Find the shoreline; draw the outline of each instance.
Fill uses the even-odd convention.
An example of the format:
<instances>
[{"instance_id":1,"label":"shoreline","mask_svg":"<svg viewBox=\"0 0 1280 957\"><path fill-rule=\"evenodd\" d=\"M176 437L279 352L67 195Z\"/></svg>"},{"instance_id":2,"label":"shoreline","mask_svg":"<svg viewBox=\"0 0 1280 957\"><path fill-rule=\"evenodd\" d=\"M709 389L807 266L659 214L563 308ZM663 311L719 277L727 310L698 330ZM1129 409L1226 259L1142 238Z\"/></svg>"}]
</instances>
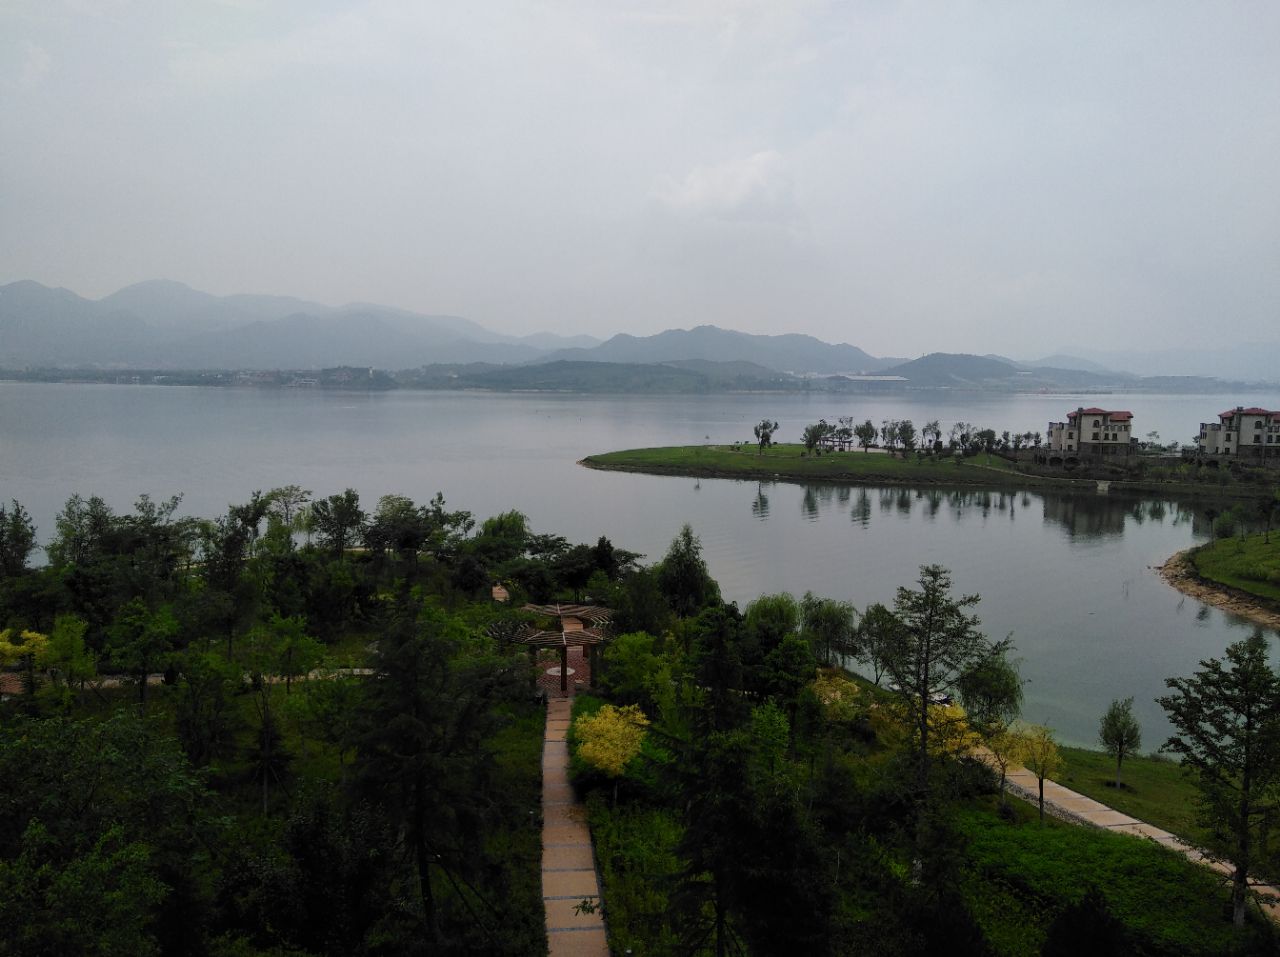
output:
<instances>
[{"instance_id":1,"label":"shoreline","mask_svg":"<svg viewBox=\"0 0 1280 957\"><path fill-rule=\"evenodd\" d=\"M1192 547L1176 553L1159 566L1154 567L1159 576L1169 585L1183 594L1254 624L1280 632L1280 611L1271 607L1256 597L1234 588L1209 581L1203 578L1194 567L1191 557L1196 549Z\"/></svg>"},{"instance_id":2,"label":"shoreline","mask_svg":"<svg viewBox=\"0 0 1280 957\"><path fill-rule=\"evenodd\" d=\"M940 461L936 471L896 474L873 470L862 472L827 473L791 468L784 464L729 469L708 465L647 463L637 464L602 461L604 457L620 453L608 452L589 455L577 461L577 465L594 470L670 477L806 484L982 489L994 491L1060 491L1081 494L1114 492L1185 500L1207 498L1222 500L1250 499L1262 493L1258 488L1209 486L1179 482L1159 482L1134 479L1041 475L969 462L965 473L956 475ZM861 451L843 454L862 456ZM621 450L627 452L650 450Z\"/></svg>"}]
</instances>

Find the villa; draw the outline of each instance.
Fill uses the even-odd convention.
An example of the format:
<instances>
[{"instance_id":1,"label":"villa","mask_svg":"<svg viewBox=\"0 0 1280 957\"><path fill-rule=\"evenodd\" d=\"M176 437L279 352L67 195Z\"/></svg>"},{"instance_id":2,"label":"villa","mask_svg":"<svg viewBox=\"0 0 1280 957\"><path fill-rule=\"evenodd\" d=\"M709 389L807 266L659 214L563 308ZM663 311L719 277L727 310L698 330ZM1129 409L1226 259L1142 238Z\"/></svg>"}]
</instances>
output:
<instances>
[{"instance_id":1,"label":"villa","mask_svg":"<svg viewBox=\"0 0 1280 957\"><path fill-rule=\"evenodd\" d=\"M1132 436L1132 412L1094 408L1079 408L1067 414L1066 422L1050 422L1048 426L1048 449L1050 453L1065 456L1069 454L1079 459L1127 457L1136 453L1136 443Z\"/></svg>"},{"instance_id":2,"label":"villa","mask_svg":"<svg viewBox=\"0 0 1280 957\"><path fill-rule=\"evenodd\" d=\"M1256 407L1248 408L1239 405L1236 409L1221 412L1218 423L1201 423L1197 441L1199 452L1204 455L1217 456L1228 456L1265 460L1280 455L1280 411L1272 411Z\"/></svg>"}]
</instances>

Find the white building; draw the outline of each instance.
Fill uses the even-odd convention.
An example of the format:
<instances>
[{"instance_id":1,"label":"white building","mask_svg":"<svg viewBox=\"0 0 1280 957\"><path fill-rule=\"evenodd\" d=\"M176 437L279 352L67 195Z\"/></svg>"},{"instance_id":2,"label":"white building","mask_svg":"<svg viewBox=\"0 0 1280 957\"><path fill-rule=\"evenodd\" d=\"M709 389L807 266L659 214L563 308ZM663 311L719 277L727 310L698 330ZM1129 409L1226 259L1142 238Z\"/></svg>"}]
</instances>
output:
<instances>
[{"instance_id":1,"label":"white building","mask_svg":"<svg viewBox=\"0 0 1280 957\"><path fill-rule=\"evenodd\" d=\"M1280 412L1255 407L1249 408L1240 407L1220 413L1218 423L1201 423L1198 441L1199 452L1208 455L1236 456L1265 459L1280 455Z\"/></svg>"},{"instance_id":2,"label":"white building","mask_svg":"<svg viewBox=\"0 0 1280 957\"><path fill-rule=\"evenodd\" d=\"M1080 408L1068 414L1066 422L1050 422L1048 426L1048 450L1061 455L1069 453L1079 458L1122 456L1130 456L1135 450L1132 435L1132 412L1094 408Z\"/></svg>"}]
</instances>

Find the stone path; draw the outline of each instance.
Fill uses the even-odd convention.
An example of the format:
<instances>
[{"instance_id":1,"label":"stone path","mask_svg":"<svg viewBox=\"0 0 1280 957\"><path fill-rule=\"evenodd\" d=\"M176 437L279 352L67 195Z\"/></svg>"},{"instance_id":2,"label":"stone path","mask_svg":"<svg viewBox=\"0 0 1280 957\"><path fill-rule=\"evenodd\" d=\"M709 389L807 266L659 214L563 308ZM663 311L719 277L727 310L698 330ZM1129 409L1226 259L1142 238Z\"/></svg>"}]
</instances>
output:
<instances>
[{"instance_id":1,"label":"stone path","mask_svg":"<svg viewBox=\"0 0 1280 957\"><path fill-rule=\"evenodd\" d=\"M584 807L576 802L568 775L568 747L566 741L572 701L571 697L549 699L542 764L543 780L542 805L543 817L542 886L550 957L610 957L602 911L588 913L575 910L585 900L599 906L600 898L592 843Z\"/></svg>"},{"instance_id":2,"label":"stone path","mask_svg":"<svg viewBox=\"0 0 1280 957\"><path fill-rule=\"evenodd\" d=\"M1209 867L1228 878L1233 874L1230 865L1209 855L1173 834L1137 819L1050 780L1046 779L1044 786L1045 811L1067 820L1152 840L1185 856L1192 861ZM1010 766L1005 780L1011 792L1033 803L1038 802L1038 780L1033 772L1021 767ZM1280 921L1280 889L1251 879L1250 885L1262 910L1274 920Z\"/></svg>"}]
</instances>

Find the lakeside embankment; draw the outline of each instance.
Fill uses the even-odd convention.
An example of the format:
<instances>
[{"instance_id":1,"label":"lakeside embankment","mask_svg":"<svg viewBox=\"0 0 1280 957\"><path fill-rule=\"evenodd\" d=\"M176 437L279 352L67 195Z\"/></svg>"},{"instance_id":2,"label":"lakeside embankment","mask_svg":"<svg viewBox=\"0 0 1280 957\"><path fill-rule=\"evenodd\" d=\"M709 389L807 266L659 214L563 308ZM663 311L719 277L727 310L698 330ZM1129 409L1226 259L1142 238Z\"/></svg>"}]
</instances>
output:
<instances>
[{"instance_id":1,"label":"lakeside embankment","mask_svg":"<svg viewBox=\"0 0 1280 957\"><path fill-rule=\"evenodd\" d=\"M1280 601L1274 595L1280 592L1280 586L1264 581L1252 581L1239 575L1238 563L1245 562L1251 570L1261 567L1258 555L1259 546L1267 548L1272 563L1280 567L1280 543L1264 543L1263 536L1256 536L1243 542L1235 538L1223 539L1179 552L1156 569L1164 581L1182 593L1260 626L1280 631Z\"/></svg>"},{"instance_id":2,"label":"lakeside embankment","mask_svg":"<svg viewBox=\"0 0 1280 957\"><path fill-rule=\"evenodd\" d=\"M1047 489L1094 492L1105 482L1107 488L1125 492L1188 497L1233 498L1270 494L1270 487L1197 482L1117 478L1111 473L1073 477L1031 473L999 455L982 453L961 458L928 454L899 457L880 450L811 454L800 444L776 444L760 452L751 446L697 445L632 449L589 455L578 464L601 470L684 477L769 481L816 482L845 484L968 487L991 489Z\"/></svg>"}]
</instances>

